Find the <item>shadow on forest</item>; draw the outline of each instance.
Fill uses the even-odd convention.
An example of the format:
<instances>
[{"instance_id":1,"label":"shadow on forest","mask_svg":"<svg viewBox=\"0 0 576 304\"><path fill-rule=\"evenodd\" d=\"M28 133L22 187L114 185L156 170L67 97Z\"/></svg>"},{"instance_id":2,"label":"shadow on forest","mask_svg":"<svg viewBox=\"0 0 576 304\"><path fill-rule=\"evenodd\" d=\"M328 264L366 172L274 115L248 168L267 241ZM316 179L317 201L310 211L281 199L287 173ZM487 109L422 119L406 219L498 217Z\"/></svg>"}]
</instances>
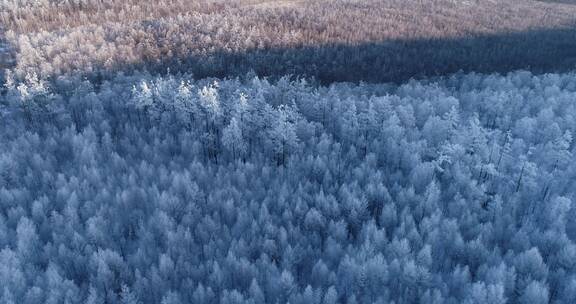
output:
<instances>
[{"instance_id":1,"label":"shadow on forest","mask_svg":"<svg viewBox=\"0 0 576 304\"><path fill-rule=\"evenodd\" d=\"M0 25L0 88L5 81L4 76L5 70L13 67L15 63L13 55L12 50L8 42L5 38L5 33L4 29Z\"/></svg>"},{"instance_id":2,"label":"shadow on forest","mask_svg":"<svg viewBox=\"0 0 576 304\"><path fill-rule=\"evenodd\" d=\"M256 49L243 52L218 52L206 55L175 59L169 59L158 62L143 62L136 64L115 66L114 70L128 72L140 70L146 70L153 73L165 73L169 67L171 72L191 72L196 78L241 76L251 71L260 76L274 77L289 74L316 78L321 83L325 84L342 81L357 82L402 82L412 78L419 78L447 75L457 72L504 73L520 69L530 70L535 73L556 72L563 72L576 69L576 27L557 29L542 29L520 32L493 34L472 34L466 37L452 38L426 38L414 40L392 40L375 43L365 43L353 45L335 44L289 48ZM102 70L96 75L86 75L97 83L108 78L110 71Z\"/></svg>"},{"instance_id":3,"label":"shadow on forest","mask_svg":"<svg viewBox=\"0 0 576 304\"><path fill-rule=\"evenodd\" d=\"M576 5L576 0L537 0L541 2L552 3L569 4L571 4Z\"/></svg>"}]
</instances>

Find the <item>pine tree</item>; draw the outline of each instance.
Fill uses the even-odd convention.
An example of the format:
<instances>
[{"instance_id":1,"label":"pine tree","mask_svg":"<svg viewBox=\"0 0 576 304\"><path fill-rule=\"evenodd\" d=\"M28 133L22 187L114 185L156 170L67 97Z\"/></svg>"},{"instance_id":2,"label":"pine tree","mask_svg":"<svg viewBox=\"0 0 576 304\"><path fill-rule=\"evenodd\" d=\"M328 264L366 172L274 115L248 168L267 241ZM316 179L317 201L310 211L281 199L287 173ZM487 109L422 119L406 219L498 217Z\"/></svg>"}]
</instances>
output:
<instances>
[{"instance_id":1,"label":"pine tree","mask_svg":"<svg viewBox=\"0 0 576 304\"><path fill-rule=\"evenodd\" d=\"M336 290L334 286L330 286L332 287L329 287L324 295L323 302L323 304L334 304L338 303L338 296Z\"/></svg>"},{"instance_id":2,"label":"pine tree","mask_svg":"<svg viewBox=\"0 0 576 304\"><path fill-rule=\"evenodd\" d=\"M266 299L264 294L255 278L253 279L250 286L249 291L250 298L254 301L254 304L264 304Z\"/></svg>"},{"instance_id":3,"label":"pine tree","mask_svg":"<svg viewBox=\"0 0 576 304\"><path fill-rule=\"evenodd\" d=\"M541 283L537 281L533 281L528 284L522 293L520 297L519 302L523 304L545 304L549 303L549 299L550 295L547 287Z\"/></svg>"},{"instance_id":4,"label":"pine tree","mask_svg":"<svg viewBox=\"0 0 576 304\"><path fill-rule=\"evenodd\" d=\"M124 285L122 285L122 287L120 295L121 303L124 304L141 304L136 295L132 292L128 286Z\"/></svg>"}]
</instances>

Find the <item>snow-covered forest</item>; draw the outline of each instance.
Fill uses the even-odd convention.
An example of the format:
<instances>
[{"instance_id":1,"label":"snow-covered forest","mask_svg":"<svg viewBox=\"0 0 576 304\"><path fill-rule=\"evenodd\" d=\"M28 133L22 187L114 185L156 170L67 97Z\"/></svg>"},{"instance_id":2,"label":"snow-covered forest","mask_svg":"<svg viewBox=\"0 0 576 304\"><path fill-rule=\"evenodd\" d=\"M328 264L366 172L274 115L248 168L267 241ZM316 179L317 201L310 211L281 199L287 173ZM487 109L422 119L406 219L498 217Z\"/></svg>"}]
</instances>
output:
<instances>
[{"instance_id":1,"label":"snow-covered forest","mask_svg":"<svg viewBox=\"0 0 576 304\"><path fill-rule=\"evenodd\" d=\"M159 0L0 0L0 304L372 304L565 304L576 303L576 119L576 6L569 0L506 0L500 1L424 0Z\"/></svg>"},{"instance_id":2,"label":"snow-covered forest","mask_svg":"<svg viewBox=\"0 0 576 304\"><path fill-rule=\"evenodd\" d=\"M63 75L85 77L95 81L112 77L116 72L129 73L140 70L165 73L168 67L172 72L194 73L195 78L241 76L253 70L259 77L295 74L314 77L326 84L336 81L402 82L414 77L438 76L460 71L489 73L528 69L534 72L569 71L576 65L576 6L530 0L481 1L443 0L323 0L306 1L292 0L74 0L0 0L0 24L5 24L6 38L17 52L13 75L21 81L29 74L36 73L40 79L53 79Z\"/></svg>"},{"instance_id":3,"label":"snow-covered forest","mask_svg":"<svg viewBox=\"0 0 576 304\"><path fill-rule=\"evenodd\" d=\"M121 76L96 88L88 81L70 88L65 82L55 86L32 77L9 88L2 106L0 137L0 259L1 303L485 303L573 303L576 299L576 227L575 223L576 173L572 135L576 130L576 74L535 75L519 71L506 76L468 74L430 81L412 81L403 85L335 84L325 87L285 77L274 83L260 78L194 80L188 76Z\"/></svg>"}]
</instances>

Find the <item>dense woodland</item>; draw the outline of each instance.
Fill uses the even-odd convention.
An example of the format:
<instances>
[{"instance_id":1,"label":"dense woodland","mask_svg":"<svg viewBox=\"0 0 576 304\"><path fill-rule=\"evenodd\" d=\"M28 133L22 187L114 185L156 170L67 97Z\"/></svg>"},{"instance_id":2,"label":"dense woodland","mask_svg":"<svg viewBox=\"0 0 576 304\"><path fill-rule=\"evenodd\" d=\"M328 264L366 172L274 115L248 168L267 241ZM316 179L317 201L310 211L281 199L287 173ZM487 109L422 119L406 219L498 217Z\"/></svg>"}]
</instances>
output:
<instances>
[{"instance_id":1,"label":"dense woodland","mask_svg":"<svg viewBox=\"0 0 576 304\"><path fill-rule=\"evenodd\" d=\"M511 303L574 303L576 299L576 207L576 167L572 137L576 129L576 74L533 75L526 71L505 76L468 74L432 81L412 81L402 85L336 84L321 88L301 79L282 78L274 83L262 78L193 80L189 75L157 77L145 75L120 76L96 89L89 81L68 88L66 82L53 85L34 77L9 88L1 110L0 149L0 275L2 303Z\"/></svg>"},{"instance_id":2,"label":"dense woodland","mask_svg":"<svg viewBox=\"0 0 576 304\"><path fill-rule=\"evenodd\" d=\"M430 303L435 304L553 304L576 303L576 145L572 139L576 131L576 7L567 0L508 0L504 1L416 0L230 0L0 0L0 223L0 304L183 304L188 303L227 304L289 303L294 304Z\"/></svg>"},{"instance_id":3,"label":"dense woodland","mask_svg":"<svg viewBox=\"0 0 576 304\"><path fill-rule=\"evenodd\" d=\"M5 0L0 6L0 20L5 26L6 35L15 53L16 65L12 70L20 81L34 72L42 79L53 79L63 75L85 77L97 82L111 78L117 72L130 73L136 70L164 73L168 70L192 73L198 78L243 75L251 71L260 76L304 75L318 79L324 83L339 81L401 82L416 77L444 75L460 71L475 72L506 72L518 69L529 69L535 72L553 72L570 70L576 66L576 6L527 0L488 1L418 0L370 0L264 1L260 0L208 1L165 0L161 1L99 1L23 1Z\"/></svg>"}]
</instances>

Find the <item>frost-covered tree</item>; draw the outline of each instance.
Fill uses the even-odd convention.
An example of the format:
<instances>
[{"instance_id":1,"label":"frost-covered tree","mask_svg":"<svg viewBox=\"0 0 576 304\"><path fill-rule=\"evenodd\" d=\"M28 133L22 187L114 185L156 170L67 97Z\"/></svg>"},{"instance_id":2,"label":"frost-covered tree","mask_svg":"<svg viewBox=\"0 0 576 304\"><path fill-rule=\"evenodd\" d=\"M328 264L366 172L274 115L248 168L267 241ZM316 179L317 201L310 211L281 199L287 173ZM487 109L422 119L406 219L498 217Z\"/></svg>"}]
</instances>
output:
<instances>
[{"instance_id":1,"label":"frost-covered tree","mask_svg":"<svg viewBox=\"0 0 576 304\"><path fill-rule=\"evenodd\" d=\"M243 137L241 128L240 128L238 120L234 116L230 122L228 126L222 131L222 142L225 148L231 153L234 158L243 156L247 150L246 143Z\"/></svg>"},{"instance_id":2,"label":"frost-covered tree","mask_svg":"<svg viewBox=\"0 0 576 304\"><path fill-rule=\"evenodd\" d=\"M285 164L288 156L292 152L298 147L299 141L296 132L296 115L291 108L282 106L274 115L272 122L271 120L272 125L268 133L268 136L272 151L274 154L278 164Z\"/></svg>"}]
</instances>

